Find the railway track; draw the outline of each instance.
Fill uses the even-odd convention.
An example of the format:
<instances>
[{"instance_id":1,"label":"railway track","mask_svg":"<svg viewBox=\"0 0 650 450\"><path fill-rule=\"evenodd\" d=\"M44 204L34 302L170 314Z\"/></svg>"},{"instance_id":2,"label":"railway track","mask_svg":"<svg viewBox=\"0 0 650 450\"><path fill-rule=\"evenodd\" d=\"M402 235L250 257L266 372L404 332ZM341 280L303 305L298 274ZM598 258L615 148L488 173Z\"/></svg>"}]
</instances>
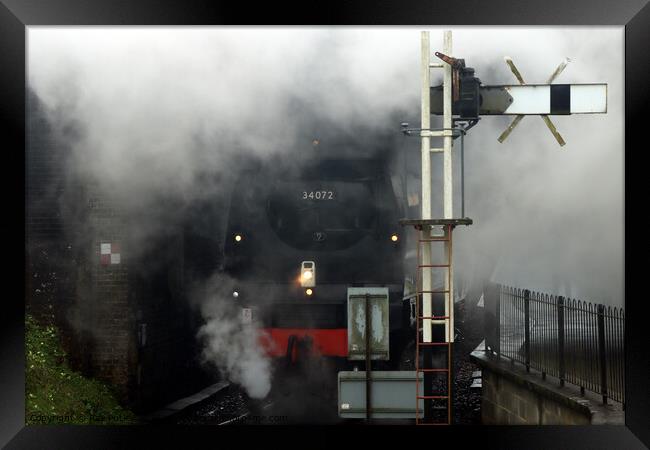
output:
<instances>
[{"instance_id":1,"label":"railway track","mask_svg":"<svg viewBox=\"0 0 650 450\"><path fill-rule=\"evenodd\" d=\"M228 385L204 400L181 411L165 420L165 422L186 425L196 424L209 425L236 425L331 424L351 423L342 421L337 415L337 393L336 368L327 366L322 362L317 361L299 368L274 371L273 388L264 400L258 401L250 399L242 388L234 384ZM454 386L455 407L454 408L454 424L480 424L480 390L470 388L472 381L472 372L479 369L469 361L468 355L483 339L482 333L483 327L477 314L470 318L465 316L464 309L458 309L457 314L457 322L463 338L456 343L454 358L455 373Z\"/></svg>"},{"instance_id":2,"label":"railway track","mask_svg":"<svg viewBox=\"0 0 650 450\"><path fill-rule=\"evenodd\" d=\"M225 421L217 424L218 426L227 425L231 425L242 424L251 420L247 419L252 416L252 411L248 411L243 414L239 416ZM264 405L261 409L262 412L267 412L274 406L273 401Z\"/></svg>"},{"instance_id":3,"label":"railway track","mask_svg":"<svg viewBox=\"0 0 650 450\"><path fill-rule=\"evenodd\" d=\"M312 371L297 370L284 373L275 373L273 389L264 400L250 399L239 385L231 384L198 403L184 409L165 420L169 423L188 425L193 424L220 425L254 424L265 425L319 423L340 423L336 407L336 372L315 374L320 367Z\"/></svg>"}]
</instances>

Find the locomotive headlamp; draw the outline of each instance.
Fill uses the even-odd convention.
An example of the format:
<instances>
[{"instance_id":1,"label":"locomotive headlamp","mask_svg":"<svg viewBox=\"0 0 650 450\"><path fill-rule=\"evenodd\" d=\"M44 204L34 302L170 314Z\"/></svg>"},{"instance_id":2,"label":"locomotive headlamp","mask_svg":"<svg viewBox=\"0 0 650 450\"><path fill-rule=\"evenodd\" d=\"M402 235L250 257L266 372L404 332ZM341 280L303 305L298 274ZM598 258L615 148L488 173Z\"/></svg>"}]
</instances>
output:
<instances>
[{"instance_id":1,"label":"locomotive headlamp","mask_svg":"<svg viewBox=\"0 0 650 450\"><path fill-rule=\"evenodd\" d=\"M397 242L399 240L399 236L396 234L392 234L390 238L391 241L393 242Z\"/></svg>"},{"instance_id":2,"label":"locomotive headlamp","mask_svg":"<svg viewBox=\"0 0 650 450\"><path fill-rule=\"evenodd\" d=\"M316 281L316 273L315 262L311 261L303 261L301 265L301 272L300 281L302 287L315 287Z\"/></svg>"},{"instance_id":3,"label":"locomotive headlamp","mask_svg":"<svg viewBox=\"0 0 650 450\"><path fill-rule=\"evenodd\" d=\"M237 242L241 242L243 238L244 237L240 234L235 234L234 239Z\"/></svg>"}]
</instances>

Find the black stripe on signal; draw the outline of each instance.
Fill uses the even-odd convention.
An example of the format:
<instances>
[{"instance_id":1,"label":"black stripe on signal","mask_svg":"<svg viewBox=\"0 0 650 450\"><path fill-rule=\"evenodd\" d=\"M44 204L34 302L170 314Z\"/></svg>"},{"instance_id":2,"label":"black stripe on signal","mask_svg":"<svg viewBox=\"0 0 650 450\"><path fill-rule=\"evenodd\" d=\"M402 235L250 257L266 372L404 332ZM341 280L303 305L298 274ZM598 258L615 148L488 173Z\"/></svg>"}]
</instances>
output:
<instances>
[{"instance_id":1,"label":"black stripe on signal","mask_svg":"<svg viewBox=\"0 0 650 450\"><path fill-rule=\"evenodd\" d=\"M552 84L550 87L550 115L565 115L570 114L570 84Z\"/></svg>"}]
</instances>

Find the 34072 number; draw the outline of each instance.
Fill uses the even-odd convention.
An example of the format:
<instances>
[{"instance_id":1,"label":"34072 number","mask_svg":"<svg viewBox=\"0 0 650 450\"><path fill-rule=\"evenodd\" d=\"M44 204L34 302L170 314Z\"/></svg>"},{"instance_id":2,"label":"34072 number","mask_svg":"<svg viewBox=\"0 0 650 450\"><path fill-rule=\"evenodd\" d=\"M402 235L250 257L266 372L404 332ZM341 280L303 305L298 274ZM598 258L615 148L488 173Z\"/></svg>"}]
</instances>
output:
<instances>
[{"instance_id":1,"label":"34072 number","mask_svg":"<svg viewBox=\"0 0 650 450\"><path fill-rule=\"evenodd\" d=\"M334 199L334 191L302 191L302 199L304 200L308 199L317 200L330 200Z\"/></svg>"}]
</instances>

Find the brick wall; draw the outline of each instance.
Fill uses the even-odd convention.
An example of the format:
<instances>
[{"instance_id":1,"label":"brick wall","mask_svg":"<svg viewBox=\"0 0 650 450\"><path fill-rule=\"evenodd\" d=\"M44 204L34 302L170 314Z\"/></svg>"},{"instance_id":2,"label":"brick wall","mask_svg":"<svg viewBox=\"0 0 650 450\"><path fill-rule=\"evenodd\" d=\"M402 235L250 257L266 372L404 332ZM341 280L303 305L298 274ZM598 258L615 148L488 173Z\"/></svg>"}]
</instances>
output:
<instances>
[{"instance_id":1,"label":"brick wall","mask_svg":"<svg viewBox=\"0 0 650 450\"><path fill-rule=\"evenodd\" d=\"M582 396L578 387L567 384L563 387L552 377L543 380L539 374L526 372L525 368L488 355L482 349L471 352L470 359L482 368L482 396L481 409L482 423L486 425L580 425L599 424L624 425L624 415L620 404L603 405L595 394Z\"/></svg>"},{"instance_id":2,"label":"brick wall","mask_svg":"<svg viewBox=\"0 0 650 450\"><path fill-rule=\"evenodd\" d=\"M130 296L129 261L128 253L116 248L123 243L126 231L123 217L110 199L89 190L88 197L88 243L90 251L84 252L88 257L83 264L83 270L88 272L79 288L76 307L81 322L76 325L83 330L86 347L87 366L91 374L114 385L125 402L129 402L129 391L133 382L136 360L135 345L136 337L135 316ZM110 245L111 254L102 255L102 246ZM119 263L110 260L112 255L119 255Z\"/></svg>"},{"instance_id":3,"label":"brick wall","mask_svg":"<svg viewBox=\"0 0 650 450\"><path fill-rule=\"evenodd\" d=\"M481 407L482 423L486 425L586 425L591 424L591 418L588 411L581 412L558 403L535 392L496 373L483 368L482 372L483 382L482 387L483 391Z\"/></svg>"},{"instance_id":4,"label":"brick wall","mask_svg":"<svg viewBox=\"0 0 650 450\"><path fill-rule=\"evenodd\" d=\"M50 127L43 107L33 93L27 92L27 146L25 154L25 231L26 235L25 250L25 293L26 311L42 323L53 323L60 328L65 348L69 351L73 365L77 365L78 343L74 331L69 326L66 315L70 307L75 301L76 269L77 263L75 242L65 231L65 223L61 206L66 184L65 165L70 150L61 144L61 136Z\"/></svg>"},{"instance_id":5,"label":"brick wall","mask_svg":"<svg viewBox=\"0 0 650 450\"><path fill-rule=\"evenodd\" d=\"M63 133L74 134L74 128L53 130L49 125L44 109L35 96L30 93L28 107L28 146L26 154L26 294L26 309L43 323L55 323L61 331L63 345L73 369L105 381L114 387L121 401L137 411L151 409L197 391L215 379L215 374L203 371L199 365L199 349L195 336L200 319L197 312L192 310L184 292L184 241L181 226L150 243L146 251L134 247L130 239L134 225L116 201L89 181L71 177L66 171L66 159L71 155ZM114 253L119 253L119 263L102 254L102 244L110 244Z\"/></svg>"},{"instance_id":6,"label":"brick wall","mask_svg":"<svg viewBox=\"0 0 650 450\"><path fill-rule=\"evenodd\" d=\"M184 265L184 243L182 226L171 228L163 235L148 238L145 246L131 238L138 221L124 213L116 202L104 192L99 193L87 185L87 227L84 233L88 238L85 247L89 249L79 269L80 275L77 279L77 301L73 309L77 328L81 330L86 373L113 384L123 401L136 411L147 411L193 393L216 380L215 374L204 371L199 360L200 349L195 336L200 320L197 311L193 310L185 294ZM102 246L111 253L102 255Z\"/></svg>"}]
</instances>

